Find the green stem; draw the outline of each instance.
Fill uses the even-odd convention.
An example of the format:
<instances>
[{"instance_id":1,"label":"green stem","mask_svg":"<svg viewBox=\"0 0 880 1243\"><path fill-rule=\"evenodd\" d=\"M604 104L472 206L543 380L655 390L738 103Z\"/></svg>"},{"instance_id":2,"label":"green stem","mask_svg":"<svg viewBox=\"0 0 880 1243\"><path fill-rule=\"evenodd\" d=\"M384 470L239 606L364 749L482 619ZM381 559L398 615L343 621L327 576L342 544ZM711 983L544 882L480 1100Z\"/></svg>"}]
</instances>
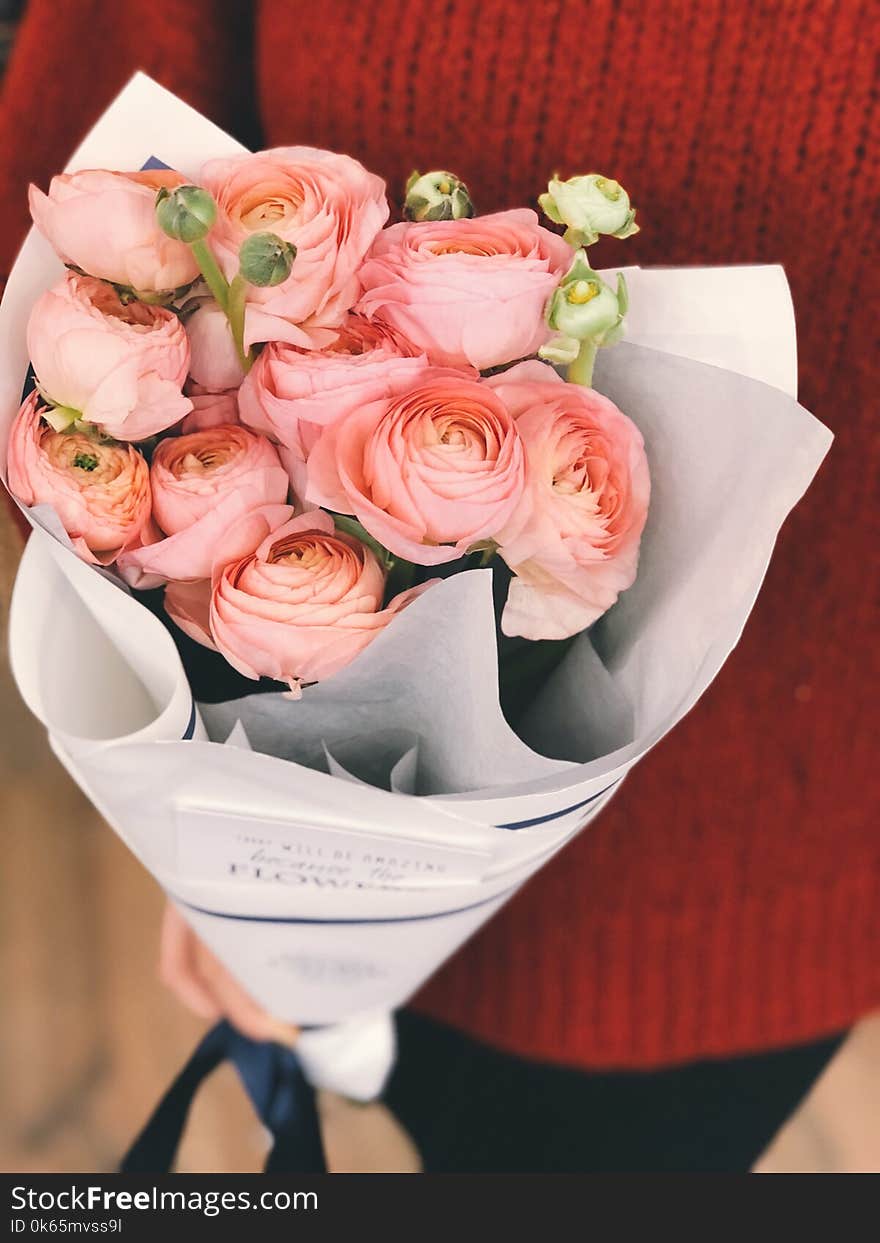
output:
<instances>
[{"instance_id":1,"label":"green stem","mask_svg":"<svg viewBox=\"0 0 880 1243\"><path fill-rule=\"evenodd\" d=\"M337 530L356 539L370 548L383 568L388 569L393 561L386 549L372 536L366 530L358 520L352 516L330 512Z\"/></svg>"},{"instance_id":2,"label":"green stem","mask_svg":"<svg viewBox=\"0 0 880 1243\"><path fill-rule=\"evenodd\" d=\"M481 542L469 549L465 561L464 570L487 568L498 551L498 546L492 539L485 542Z\"/></svg>"},{"instance_id":3,"label":"green stem","mask_svg":"<svg viewBox=\"0 0 880 1243\"><path fill-rule=\"evenodd\" d=\"M205 280L217 302L224 311L228 313L229 286L205 238L191 243L191 249Z\"/></svg>"},{"instance_id":4,"label":"green stem","mask_svg":"<svg viewBox=\"0 0 880 1243\"><path fill-rule=\"evenodd\" d=\"M592 383L593 370L598 348L594 341L588 339L581 342L579 353L568 369L567 378L569 382L589 387Z\"/></svg>"},{"instance_id":5,"label":"green stem","mask_svg":"<svg viewBox=\"0 0 880 1243\"><path fill-rule=\"evenodd\" d=\"M252 353L245 351L244 344L244 335L247 283L239 273L233 280L229 288L226 311L239 361L245 374L249 371L254 360Z\"/></svg>"},{"instance_id":6,"label":"green stem","mask_svg":"<svg viewBox=\"0 0 880 1243\"><path fill-rule=\"evenodd\" d=\"M479 568L484 568L488 567L497 550L497 546L493 541L485 549L482 554L479 564Z\"/></svg>"}]
</instances>

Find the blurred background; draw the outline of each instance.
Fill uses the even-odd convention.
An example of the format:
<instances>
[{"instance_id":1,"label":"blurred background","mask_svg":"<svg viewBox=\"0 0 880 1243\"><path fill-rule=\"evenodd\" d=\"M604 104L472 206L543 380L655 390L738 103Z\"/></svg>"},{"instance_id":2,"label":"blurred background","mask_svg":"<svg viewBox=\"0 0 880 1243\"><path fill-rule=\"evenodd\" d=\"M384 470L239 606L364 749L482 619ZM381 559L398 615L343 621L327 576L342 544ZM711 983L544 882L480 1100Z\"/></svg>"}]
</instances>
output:
<instances>
[{"instance_id":1,"label":"blurred background","mask_svg":"<svg viewBox=\"0 0 880 1243\"><path fill-rule=\"evenodd\" d=\"M6 658L6 616L22 540L3 504L0 537L0 589L3 655L0 671L0 784L4 790L3 865L0 875L0 991L4 999L4 1021L0 1030L0 1169L19 1171L110 1171L193 1047L202 1027L162 989L155 976L155 962L162 895L148 875L110 831L51 754L43 732L18 698ZM183 1170L258 1170L264 1146L261 1131L240 1093L232 1069L220 1070L198 1099L179 1167Z\"/></svg>"},{"instance_id":2,"label":"blurred background","mask_svg":"<svg viewBox=\"0 0 880 1243\"><path fill-rule=\"evenodd\" d=\"M0 1169L20 1171L110 1171L196 1042L203 1026L179 1006L156 980L155 963L163 898L152 880L105 825L51 754L41 727L29 716L13 685L6 656L6 616L22 539L4 503L0 509L0 778L4 795L4 849L0 885L0 993L4 1002L4 1021L0 1029ZM880 1171L880 1015L859 1023L797 1114L780 1133L757 1167L769 1171ZM266 1142L238 1087L233 1071L226 1066L214 1075L198 1098L177 1167L182 1171L260 1169ZM381 1111L359 1110L327 1097L321 1103L332 1165L337 1169L405 1169L398 1142ZM0 0L0 70L5 63L23 4Z\"/></svg>"}]
</instances>

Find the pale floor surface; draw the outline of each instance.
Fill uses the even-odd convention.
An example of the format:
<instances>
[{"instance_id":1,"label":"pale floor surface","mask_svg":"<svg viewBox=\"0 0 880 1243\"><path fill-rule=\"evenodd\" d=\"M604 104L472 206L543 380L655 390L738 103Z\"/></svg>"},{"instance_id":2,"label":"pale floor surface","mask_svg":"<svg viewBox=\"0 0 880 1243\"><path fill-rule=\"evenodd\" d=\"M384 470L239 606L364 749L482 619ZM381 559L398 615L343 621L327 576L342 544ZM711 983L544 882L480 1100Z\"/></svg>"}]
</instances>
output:
<instances>
[{"instance_id":1,"label":"pale floor surface","mask_svg":"<svg viewBox=\"0 0 880 1243\"><path fill-rule=\"evenodd\" d=\"M154 883L101 820L50 753L41 729L18 699L4 655L0 669L0 785L4 791L3 866L0 875L0 993L5 1003L0 1033L0 1171L112 1171L126 1145L195 1044L203 1026L183 1010L156 982L155 957L162 897ZM860 1024L804 1104L758 1165L765 1171L880 1171L880 1014ZM267 1142L241 1093L233 1071L226 1066L213 1076L197 1100L177 1167L184 1172L259 1170ZM416 1170L419 1161L410 1143L382 1106L355 1106L335 1097L323 1096L320 1106L331 1165L337 1171ZM18 551L18 538L4 512L0 518L0 636L5 654L5 618Z\"/></svg>"}]
</instances>

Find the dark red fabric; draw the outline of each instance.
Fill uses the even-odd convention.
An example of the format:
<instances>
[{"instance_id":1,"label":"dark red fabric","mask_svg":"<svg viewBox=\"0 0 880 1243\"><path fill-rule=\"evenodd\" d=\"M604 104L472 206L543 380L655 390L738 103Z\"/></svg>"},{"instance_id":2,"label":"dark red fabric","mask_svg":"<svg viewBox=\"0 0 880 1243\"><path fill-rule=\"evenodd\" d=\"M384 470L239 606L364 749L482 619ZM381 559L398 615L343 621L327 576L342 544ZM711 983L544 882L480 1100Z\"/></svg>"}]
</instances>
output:
<instances>
[{"instance_id":1,"label":"dark red fabric","mask_svg":"<svg viewBox=\"0 0 880 1243\"><path fill-rule=\"evenodd\" d=\"M813 488L788 523L744 639L713 687L684 723L636 770L599 822L544 871L422 991L421 1008L511 1050L577 1064L639 1066L803 1041L843 1027L880 1001L877 719L869 681L876 673L877 460L876 223L878 114L869 97L877 38L871 3L795 0L778 3L508 0L312 4L270 0L251 6L195 0L78 3L31 0L0 109L0 260L5 271L27 223L25 183L46 182L133 69L139 66L247 141L315 143L350 152L387 178L395 195L412 167L450 167L466 179L481 210L531 203L550 173L600 170L620 178L632 193L644 231L626 243L602 243L602 263L784 262L794 291L800 338L802 399L838 436Z\"/></svg>"}]
</instances>

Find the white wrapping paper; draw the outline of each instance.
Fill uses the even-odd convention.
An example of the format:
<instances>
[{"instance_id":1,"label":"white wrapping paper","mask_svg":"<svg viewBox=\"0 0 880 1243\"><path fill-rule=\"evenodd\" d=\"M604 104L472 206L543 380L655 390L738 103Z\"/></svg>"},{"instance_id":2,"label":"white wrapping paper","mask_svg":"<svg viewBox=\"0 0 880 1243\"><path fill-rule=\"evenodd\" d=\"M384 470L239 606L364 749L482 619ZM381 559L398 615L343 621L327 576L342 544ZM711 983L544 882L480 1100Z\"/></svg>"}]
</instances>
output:
<instances>
[{"instance_id":1,"label":"white wrapping paper","mask_svg":"<svg viewBox=\"0 0 880 1243\"><path fill-rule=\"evenodd\" d=\"M692 707L735 645L758 591L780 524L808 485L832 439L828 431L796 403L794 321L784 272L778 267L628 271L632 302L629 342L600 353L595 384L634 419L645 437L654 487L638 580L610 613L576 642L535 703L517 737L498 708L490 573L456 575L415 601L350 667L295 702L268 694L196 710L174 643L161 624L113 580L76 560L44 506L28 515L34 527L15 586L10 631L12 665L19 688L71 773L204 939L263 1006L286 1020L334 1027L305 1037L304 1064L313 1081L364 1098L377 1092L394 1054L387 1015L612 797L629 768ZM152 154L193 177L207 158L241 150L234 141L143 75L137 75L85 140L68 167L138 167ZM0 449L19 404L26 365L25 328L30 306L61 269L43 238L31 233L12 272L0 313Z\"/></svg>"}]
</instances>

